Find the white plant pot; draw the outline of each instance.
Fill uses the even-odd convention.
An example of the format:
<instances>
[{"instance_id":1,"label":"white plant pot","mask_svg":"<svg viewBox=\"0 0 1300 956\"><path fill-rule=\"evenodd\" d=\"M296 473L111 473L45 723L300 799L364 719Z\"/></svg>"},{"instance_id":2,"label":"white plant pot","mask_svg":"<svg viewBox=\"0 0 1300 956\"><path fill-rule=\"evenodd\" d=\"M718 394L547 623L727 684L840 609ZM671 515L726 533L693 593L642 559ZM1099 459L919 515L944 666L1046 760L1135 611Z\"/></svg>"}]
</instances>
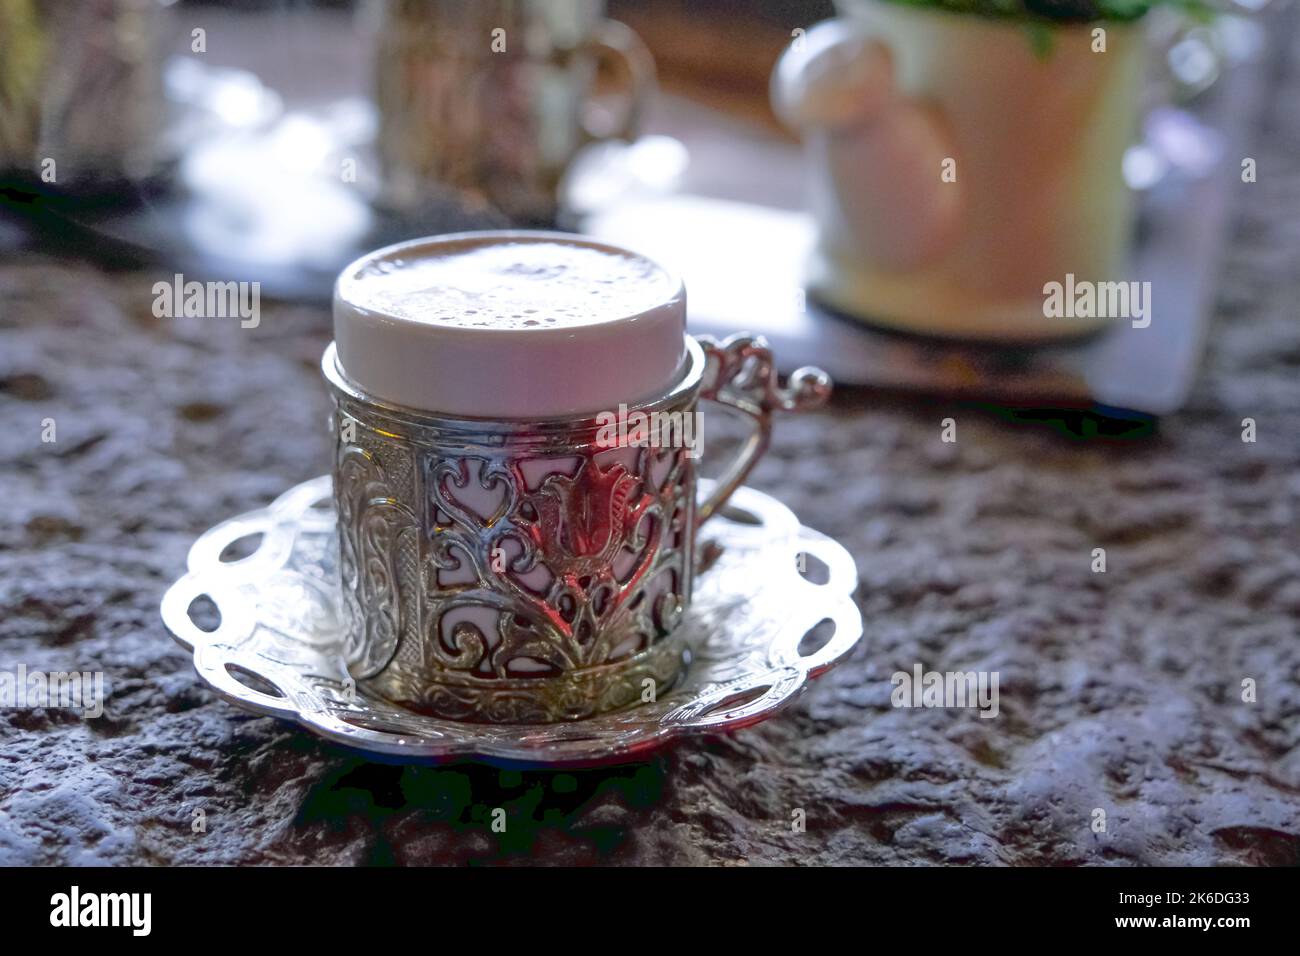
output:
<instances>
[{"instance_id":1,"label":"white plant pot","mask_svg":"<svg viewBox=\"0 0 1300 956\"><path fill-rule=\"evenodd\" d=\"M841 17L815 26L787 50L773 76L773 100L778 113L805 140L819 237L806 274L810 292L845 313L901 330L951 337L1004 341L1050 340L1090 332L1111 320L1094 317L1049 318L1044 314L1045 284L1067 279L1101 282L1123 280L1134 207L1122 173L1123 154L1136 129L1145 55L1139 25L1109 22L1050 27L1051 52L1036 54L1026 23L871 0L840 0ZM1095 52L1097 27L1104 30L1104 52Z\"/></svg>"}]
</instances>

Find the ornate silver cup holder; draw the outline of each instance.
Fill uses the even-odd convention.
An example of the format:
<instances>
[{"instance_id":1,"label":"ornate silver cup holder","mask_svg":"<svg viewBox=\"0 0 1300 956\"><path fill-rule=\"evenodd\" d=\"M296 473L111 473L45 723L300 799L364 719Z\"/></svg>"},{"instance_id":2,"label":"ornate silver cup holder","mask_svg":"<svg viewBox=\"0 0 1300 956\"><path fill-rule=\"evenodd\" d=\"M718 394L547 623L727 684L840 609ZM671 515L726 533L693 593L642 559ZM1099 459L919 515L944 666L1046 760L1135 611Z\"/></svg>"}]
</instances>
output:
<instances>
[{"instance_id":1,"label":"ornate silver cup holder","mask_svg":"<svg viewBox=\"0 0 1300 956\"><path fill-rule=\"evenodd\" d=\"M684 638L686 665L679 680L655 700L577 721L541 724L468 723L423 716L373 696L349 676L343 653L342 603L330 477L322 476L292 488L267 507L223 522L201 535L189 551L186 573L164 594L161 617L178 642L192 651L197 674L225 699L252 712L296 721L317 735L368 753L413 760L472 758L537 765L578 766L635 760L681 736L734 730L762 721L789 703L812 680L841 660L862 636L862 619L852 598L857 582L857 570L849 552L828 537L802 526L792 512L774 499L749 487L740 487L719 515L701 530L697 551L700 568L693 602L678 627ZM193 616L196 601L207 596L221 618L214 630L203 630ZM246 557L228 560L228 553L243 540L261 539Z\"/></svg>"}]
</instances>

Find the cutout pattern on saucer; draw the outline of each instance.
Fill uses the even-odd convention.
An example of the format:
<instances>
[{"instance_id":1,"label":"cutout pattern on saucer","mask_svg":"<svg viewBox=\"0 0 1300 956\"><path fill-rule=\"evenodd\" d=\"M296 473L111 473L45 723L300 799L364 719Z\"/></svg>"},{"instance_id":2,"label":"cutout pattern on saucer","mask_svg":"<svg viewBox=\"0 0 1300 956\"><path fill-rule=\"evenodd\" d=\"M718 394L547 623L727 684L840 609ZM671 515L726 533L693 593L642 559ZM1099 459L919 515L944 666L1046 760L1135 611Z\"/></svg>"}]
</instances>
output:
<instances>
[{"instance_id":1,"label":"cutout pattern on saucer","mask_svg":"<svg viewBox=\"0 0 1300 956\"><path fill-rule=\"evenodd\" d=\"M344 661L341 590L338 582L336 531L328 475L294 487L264 509L223 522L202 535L189 551L188 572L167 591L162 603L162 618L179 643L192 650L197 674L225 698L251 711L293 720L324 737L369 752L418 759L478 758L549 765L591 765L633 759L686 734L718 732L751 725L778 711L809 682L843 658L862 635L862 620L852 597L858 578L849 552L829 538L801 526L793 513L769 496L741 487L726 508L702 530L697 549L701 564L693 603L678 627L691 659L681 679L655 701L574 722L520 725L468 723L421 716L366 693L349 675ZM199 627L190 610L206 596L221 619L212 631ZM251 554L231 560L254 543Z\"/></svg>"}]
</instances>

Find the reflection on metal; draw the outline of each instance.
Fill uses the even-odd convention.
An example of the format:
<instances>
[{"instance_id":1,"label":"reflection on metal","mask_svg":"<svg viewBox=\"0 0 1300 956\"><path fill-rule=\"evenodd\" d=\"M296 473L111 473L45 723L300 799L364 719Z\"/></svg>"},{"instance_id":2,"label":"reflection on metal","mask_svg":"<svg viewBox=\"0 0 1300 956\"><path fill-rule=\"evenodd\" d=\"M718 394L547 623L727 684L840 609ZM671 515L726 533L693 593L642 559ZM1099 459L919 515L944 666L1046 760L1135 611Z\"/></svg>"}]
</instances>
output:
<instances>
[{"instance_id":1,"label":"reflection on metal","mask_svg":"<svg viewBox=\"0 0 1300 956\"><path fill-rule=\"evenodd\" d=\"M591 765L636 759L679 737L746 727L772 715L849 652L862 635L862 620L851 596L858 583L854 561L839 544L802 526L788 509L754 489L742 488L699 538L700 567L693 600L676 631L689 662L675 684L655 700L577 721L523 725L460 722L421 715L390 703L354 684L345 661L345 614L339 582L331 478L323 476L289 490L266 509L229 520L201 535L190 551L187 573L169 589L162 602L163 620L181 644L192 650L198 675L225 698L253 712L294 720L320 736L366 751L417 759L481 758L561 766ZM202 631L191 618L190 605L207 595L221 616L216 630ZM223 562L220 555L234 542L260 533L258 550L239 561Z\"/></svg>"},{"instance_id":2,"label":"reflection on metal","mask_svg":"<svg viewBox=\"0 0 1300 956\"><path fill-rule=\"evenodd\" d=\"M348 659L354 675L378 695L421 712L458 720L528 724L577 719L623 707L651 688L669 687L682 666L681 646L673 630L691 600L694 532L740 484L767 445L774 412L804 409L825 402L831 386L823 373L802 369L785 389L778 386L772 355L762 342L741 335L725 342L691 342L686 376L664 395L629 412L693 414L700 399L721 403L753 419L753 434L696 513L694 464L687 447L608 447L600 441L600 418L528 422L458 419L392 406L365 394L344 377L329 349L322 364L337 401L335 480Z\"/></svg>"}]
</instances>

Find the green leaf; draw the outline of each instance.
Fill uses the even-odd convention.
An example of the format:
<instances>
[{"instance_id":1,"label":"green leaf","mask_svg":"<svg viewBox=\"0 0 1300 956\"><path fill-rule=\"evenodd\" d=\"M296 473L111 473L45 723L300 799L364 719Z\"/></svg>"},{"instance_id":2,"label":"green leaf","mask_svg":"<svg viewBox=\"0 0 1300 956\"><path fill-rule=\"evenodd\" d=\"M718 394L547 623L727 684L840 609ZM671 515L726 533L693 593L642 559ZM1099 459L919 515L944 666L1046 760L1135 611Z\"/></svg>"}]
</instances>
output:
<instances>
[{"instance_id":1,"label":"green leaf","mask_svg":"<svg viewBox=\"0 0 1300 956\"><path fill-rule=\"evenodd\" d=\"M1043 61L1050 59L1054 45L1054 36L1050 27L1042 22L1031 21L1025 24L1025 30L1030 42L1031 48L1034 55L1038 60Z\"/></svg>"}]
</instances>

